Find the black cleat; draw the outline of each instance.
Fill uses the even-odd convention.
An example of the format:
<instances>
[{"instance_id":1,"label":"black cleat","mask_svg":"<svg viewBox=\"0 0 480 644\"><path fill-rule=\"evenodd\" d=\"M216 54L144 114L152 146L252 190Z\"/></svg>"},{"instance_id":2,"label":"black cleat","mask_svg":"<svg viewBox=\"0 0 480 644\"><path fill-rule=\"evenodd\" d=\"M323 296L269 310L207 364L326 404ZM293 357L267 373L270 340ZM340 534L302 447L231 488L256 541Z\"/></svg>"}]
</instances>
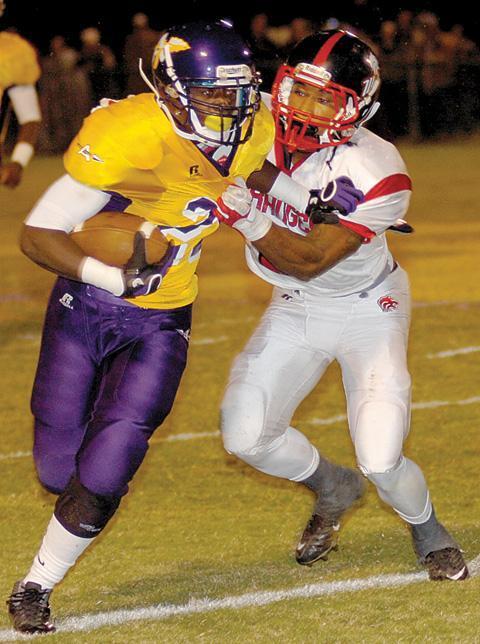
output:
<instances>
[{"instance_id":1,"label":"black cleat","mask_svg":"<svg viewBox=\"0 0 480 644\"><path fill-rule=\"evenodd\" d=\"M431 552L421 562L427 570L431 580L438 581L448 580L457 581L466 579L469 575L468 569L461 552L458 548L449 547Z\"/></svg>"},{"instance_id":2,"label":"black cleat","mask_svg":"<svg viewBox=\"0 0 480 644\"><path fill-rule=\"evenodd\" d=\"M296 548L296 561L300 564L309 566L321 559L326 560L329 552L338 548L337 543L338 533L340 526L340 519L347 510L363 495L366 486L363 477L357 472L348 468L338 468L340 476L334 491L328 496L319 495L316 503L314 512L309 521Z\"/></svg>"},{"instance_id":3,"label":"black cleat","mask_svg":"<svg viewBox=\"0 0 480 644\"><path fill-rule=\"evenodd\" d=\"M13 622L14 629L20 632L32 634L39 633L50 633L56 630L53 624L49 621L50 615L49 597L51 592L51 589L42 589L40 585L33 582L27 582L24 586L22 581L17 581L14 586L11 594L7 602L10 616Z\"/></svg>"},{"instance_id":4,"label":"black cleat","mask_svg":"<svg viewBox=\"0 0 480 644\"><path fill-rule=\"evenodd\" d=\"M311 565L321 559L327 561L329 551L338 549L337 542L337 534L341 524L324 519L320 514L313 514L308 523L296 548L296 562L302 565Z\"/></svg>"}]
</instances>

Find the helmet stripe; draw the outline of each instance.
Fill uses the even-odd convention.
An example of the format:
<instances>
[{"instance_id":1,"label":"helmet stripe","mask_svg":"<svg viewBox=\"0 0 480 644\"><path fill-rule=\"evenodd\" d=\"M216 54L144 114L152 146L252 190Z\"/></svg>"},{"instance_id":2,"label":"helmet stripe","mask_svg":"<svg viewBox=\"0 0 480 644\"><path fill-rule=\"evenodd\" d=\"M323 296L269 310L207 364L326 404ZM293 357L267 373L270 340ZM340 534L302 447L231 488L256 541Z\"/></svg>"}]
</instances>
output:
<instances>
[{"instance_id":1,"label":"helmet stripe","mask_svg":"<svg viewBox=\"0 0 480 644\"><path fill-rule=\"evenodd\" d=\"M326 61L332 50L340 38L347 34L344 32L338 32L332 36L325 42L317 53L313 61L313 65L319 66Z\"/></svg>"}]
</instances>

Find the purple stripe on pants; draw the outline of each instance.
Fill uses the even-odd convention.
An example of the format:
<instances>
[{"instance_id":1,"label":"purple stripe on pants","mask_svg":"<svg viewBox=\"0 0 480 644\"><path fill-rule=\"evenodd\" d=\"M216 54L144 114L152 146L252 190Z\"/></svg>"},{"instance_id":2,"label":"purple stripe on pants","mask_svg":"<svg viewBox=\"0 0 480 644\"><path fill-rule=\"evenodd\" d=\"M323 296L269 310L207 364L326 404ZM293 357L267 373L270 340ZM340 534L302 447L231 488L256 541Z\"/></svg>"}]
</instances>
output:
<instances>
[{"instance_id":1,"label":"purple stripe on pants","mask_svg":"<svg viewBox=\"0 0 480 644\"><path fill-rule=\"evenodd\" d=\"M185 336L191 325L191 306L162 311L137 307L98 289L60 277L55 284L47 310L39 361L32 394L32 410L35 417L34 458L40 480L50 490L58 493L63 490L73 474L77 473L83 485L95 493L105 495L125 494L129 482L142 462L148 447L148 438L170 412L186 363L188 345Z\"/></svg>"}]
</instances>

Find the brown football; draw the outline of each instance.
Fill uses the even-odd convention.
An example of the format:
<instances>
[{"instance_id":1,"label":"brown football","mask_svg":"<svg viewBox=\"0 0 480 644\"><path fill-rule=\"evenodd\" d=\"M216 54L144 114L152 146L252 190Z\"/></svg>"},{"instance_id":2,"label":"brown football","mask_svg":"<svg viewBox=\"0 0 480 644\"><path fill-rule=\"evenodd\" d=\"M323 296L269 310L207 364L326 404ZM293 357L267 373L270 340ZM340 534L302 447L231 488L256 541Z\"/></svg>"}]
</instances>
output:
<instances>
[{"instance_id":1,"label":"brown football","mask_svg":"<svg viewBox=\"0 0 480 644\"><path fill-rule=\"evenodd\" d=\"M152 224L143 218L127 212L116 212L110 211L97 214L78 226L71 232L70 236L86 254L95 258L107 264L119 267L123 267L132 255L134 238L137 231L143 232L146 237L146 253L148 263L158 262L164 257L169 242L162 233Z\"/></svg>"}]
</instances>

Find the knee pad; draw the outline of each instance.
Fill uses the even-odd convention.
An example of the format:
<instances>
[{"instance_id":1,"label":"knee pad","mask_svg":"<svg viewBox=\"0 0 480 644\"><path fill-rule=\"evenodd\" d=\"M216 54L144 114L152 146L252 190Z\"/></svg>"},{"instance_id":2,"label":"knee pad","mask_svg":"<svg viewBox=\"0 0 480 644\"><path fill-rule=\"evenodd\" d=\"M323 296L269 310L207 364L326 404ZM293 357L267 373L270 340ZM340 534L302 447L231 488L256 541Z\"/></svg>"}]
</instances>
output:
<instances>
[{"instance_id":1,"label":"knee pad","mask_svg":"<svg viewBox=\"0 0 480 644\"><path fill-rule=\"evenodd\" d=\"M394 469L401 459L404 438L407 434L408 424L408 408L399 402L389 401L373 401L363 403L359 408L356 419L356 423L353 429L354 444L358 465L362 472L366 475L370 472L386 472Z\"/></svg>"},{"instance_id":2,"label":"knee pad","mask_svg":"<svg viewBox=\"0 0 480 644\"><path fill-rule=\"evenodd\" d=\"M221 407L221 430L224 446L227 452L240 457L255 455L261 447L260 443L265 421L265 402L263 393L260 388L244 383L233 383L227 389Z\"/></svg>"},{"instance_id":3,"label":"knee pad","mask_svg":"<svg viewBox=\"0 0 480 644\"><path fill-rule=\"evenodd\" d=\"M56 518L66 530L79 537L92 539L101 532L115 512L119 505L121 497L117 496L108 496L98 495L90 491L74 476L57 500L54 512Z\"/></svg>"}]
</instances>

